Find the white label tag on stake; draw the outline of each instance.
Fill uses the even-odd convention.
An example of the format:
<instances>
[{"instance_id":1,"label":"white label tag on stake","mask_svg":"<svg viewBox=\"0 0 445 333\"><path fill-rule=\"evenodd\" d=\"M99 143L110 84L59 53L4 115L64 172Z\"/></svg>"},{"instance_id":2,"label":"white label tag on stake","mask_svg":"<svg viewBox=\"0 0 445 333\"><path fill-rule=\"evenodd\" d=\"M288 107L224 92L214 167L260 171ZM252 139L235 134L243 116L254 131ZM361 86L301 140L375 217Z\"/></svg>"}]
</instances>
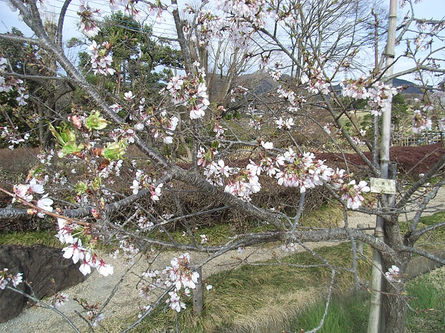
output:
<instances>
[{"instance_id":1,"label":"white label tag on stake","mask_svg":"<svg viewBox=\"0 0 445 333\"><path fill-rule=\"evenodd\" d=\"M377 178L371 178L371 192L373 193L388 194L396 194L396 181L391 179Z\"/></svg>"}]
</instances>

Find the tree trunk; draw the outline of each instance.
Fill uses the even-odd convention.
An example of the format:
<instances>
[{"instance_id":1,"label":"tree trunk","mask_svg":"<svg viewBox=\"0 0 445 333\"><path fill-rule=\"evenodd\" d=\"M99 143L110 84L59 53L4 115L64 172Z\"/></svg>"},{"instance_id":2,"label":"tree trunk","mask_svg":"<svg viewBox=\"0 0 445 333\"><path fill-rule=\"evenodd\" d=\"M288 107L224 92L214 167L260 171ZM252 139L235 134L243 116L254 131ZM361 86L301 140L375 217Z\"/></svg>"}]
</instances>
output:
<instances>
[{"instance_id":1,"label":"tree trunk","mask_svg":"<svg viewBox=\"0 0 445 333\"><path fill-rule=\"evenodd\" d=\"M199 267L196 271L198 272L199 276L198 281L196 285L196 287L193 291L193 307L194 313L199 315L202 313L203 307L203 300L202 279L202 267Z\"/></svg>"},{"instance_id":2,"label":"tree trunk","mask_svg":"<svg viewBox=\"0 0 445 333\"><path fill-rule=\"evenodd\" d=\"M383 272L388 272L389 269L393 264L399 268L399 276L395 277L395 281L389 281L384 278L382 301L382 314L383 318L380 329L380 332L394 333L401 333L405 332L405 326L407 307L407 301L405 293L405 284L407 264L412 256L407 253L399 253L396 263L384 259ZM398 222L398 217L394 216L392 219L386 220L384 224L385 238L385 243L389 245L393 248L402 245L404 241L400 238L401 233Z\"/></svg>"},{"instance_id":3,"label":"tree trunk","mask_svg":"<svg viewBox=\"0 0 445 333\"><path fill-rule=\"evenodd\" d=\"M405 290L405 282L392 282L391 284L387 281L385 281L384 286L384 290L385 292L382 298L383 303L384 319L384 327L381 327L381 332L390 333L404 333L405 331L406 318L407 308L407 300L404 294ZM400 268L401 275L404 276L405 268Z\"/></svg>"}]
</instances>

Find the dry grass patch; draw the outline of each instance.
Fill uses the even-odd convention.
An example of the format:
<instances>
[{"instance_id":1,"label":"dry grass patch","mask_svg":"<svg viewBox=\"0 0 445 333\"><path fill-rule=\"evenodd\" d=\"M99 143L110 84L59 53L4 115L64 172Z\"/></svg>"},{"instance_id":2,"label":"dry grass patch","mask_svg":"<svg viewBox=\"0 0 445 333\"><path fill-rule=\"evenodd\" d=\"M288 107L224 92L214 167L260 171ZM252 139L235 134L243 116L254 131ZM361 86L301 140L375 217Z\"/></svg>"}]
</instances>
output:
<instances>
[{"instance_id":1,"label":"dry grass patch","mask_svg":"<svg viewBox=\"0 0 445 333\"><path fill-rule=\"evenodd\" d=\"M268 261L266 265L255 266L251 265L245 265L235 270L222 272L208 277L205 282L214 286L213 290L205 291L204 311L201 316L195 315L192 310L191 300L187 300L187 309L177 315L179 332L267 332L284 330L294 316L313 302L321 299L326 294L331 276L330 270L323 266L312 268L300 268L286 264L312 265L322 263L306 251L283 258L280 265L276 265L276 261ZM174 332L176 328L175 313L164 306L134 330L134 332ZM315 252L327 259L333 266L350 268L352 257L349 243L343 243L336 246L316 249ZM340 270L336 276L335 291L345 290L351 287L353 283L353 277L351 273ZM370 265L368 261L359 261L358 266L360 277L365 280L370 270ZM108 322L107 328L117 328L112 326Z\"/></svg>"}]
</instances>

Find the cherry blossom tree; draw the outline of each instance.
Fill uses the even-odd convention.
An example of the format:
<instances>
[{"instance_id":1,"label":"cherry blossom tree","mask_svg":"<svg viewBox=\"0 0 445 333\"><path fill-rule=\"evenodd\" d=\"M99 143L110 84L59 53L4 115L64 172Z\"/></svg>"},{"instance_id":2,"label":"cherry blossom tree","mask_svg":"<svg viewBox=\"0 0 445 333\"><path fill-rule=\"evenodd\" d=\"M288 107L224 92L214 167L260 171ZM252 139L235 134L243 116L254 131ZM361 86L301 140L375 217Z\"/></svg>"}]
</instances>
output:
<instances>
[{"instance_id":1,"label":"cherry blossom tree","mask_svg":"<svg viewBox=\"0 0 445 333\"><path fill-rule=\"evenodd\" d=\"M31 170L26 180L8 192L14 205L0 210L0 218L22 218L33 215L53 219L57 226L57 237L64 245L62 256L80 264L79 269L85 275L95 269L105 277L113 273L113 268L96 250L98 242L118 244L121 253L133 258L140 250L150 253L158 247L180 249L184 254L172 258L170 265L161 271L146 271L140 288L141 296L151 299L132 328L147 316L163 301L179 313L185 306L183 299L199 286L200 267L229 250L278 241L287 249L304 246L307 241L350 241L354 258L352 268L357 284L367 284L357 278L356 241L367 243L383 260L376 277L387 280L384 302L387 332L403 332L407 304L404 273L412 255L420 255L445 265L445 259L415 245L421 236L445 225L441 222L428 227L418 228L419 220L428 203L445 182L443 172L444 156L422 176L415 175L413 182L397 174L397 196L370 194L369 177L388 179L389 145L383 144L379 155L379 144L390 139L390 126L380 118L391 117L391 99L399 91L390 84L397 75L415 73L422 87L435 89L428 75L443 75L443 21L417 19L412 1L403 1L409 12L387 41L405 45L406 51L396 58L390 46L377 61L366 61L382 39L376 25L374 44L357 28L376 14L361 1L340 2L335 0L279 1L204 1L194 10L178 2L110 1L111 8L120 10L138 20L148 11L152 17L170 16L177 33L176 44L183 58L185 70L167 81L154 102L140 90L120 92L115 95L99 90L86 79L85 74L65 53L63 38L67 10L74 4L66 0L60 10L55 35L45 30L41 15L45 1L8 1L34 33L33 37L0 34L0 40L32 44L54 59L60 69L54 75L68 81L91 100L94 106L74 105L60 124L47 126L57 142L56 148L38 155L40 166ZM233 89L230 99L247 99L249 103L245 117L258 111L239 133L233 123L222 118L223 110L209 100L205 65L200 46L228 38L239 51L250 43L256 44L256 52L244 55L258 61L258 68L269 73L276 84L266 97L244 87ZM273 226L270 231L239 233L224 245L209 245L207 235L193 229L189 219L234 209L263 225ZM345 211L344 225L340 227L306 228L299 223L308 195L317 188L323 188L331 200L337 201ZM13 72L7 54L0 54L0 92L27 106L27 83L34 75ZM299 138L306 133L307 137L322 138L342 154L346 150L356 152L368 171L356 178L344 157L345 168L334 166L316 155L327 146ZM109 41L93 42L87 47L91 58L89 72L104 80L116 74L112 65L114 44ZM299 202L290 209L272 206L256 201L268 182L294 190ZM90 39L100 33L100 10L83 0L78 10L79 30ZM439 116L444 111L425 89L425 95L413 115L413 132L428 129L432 112ZM378 216L375 236L349 225L346 212L350 209ZM357 99L365 102L367 111L374 119L373 128L363 128L351 118L352 107ZM193 189L196 195L212 199L212 203L189 211L180 198L185 187ZM408 232L401 229L398 217L409 209L417 212ZM415 65L399 74L390 70L402 56L411 59ZM1 286L17 285L22 278L3 270ZM170 235L177 222L182 223L186 241L178 242ZM208 260L192 265L192 251L209 252ZM2 124L2 136L13 141L8 124ZM334 284L337 268L326 261ZM102 318L101 313L91 313L91 323ZM144 162L130 154L135 146ZM118 182L123 175L132 180L129 184ZM248 157L240 158L240 151L248 147ZM163 290L155 299L151 298L153 289ZM351 120L352 128L345 128L343 119ZM59 170L57 160L71 169ZM172 205L162 206L162 200L171 200ZM69 203L58 198L70 197ZM433 177L437 182L427 186ZM269 62L276 58L283 62Z\"/></svg>"}]
</instances>

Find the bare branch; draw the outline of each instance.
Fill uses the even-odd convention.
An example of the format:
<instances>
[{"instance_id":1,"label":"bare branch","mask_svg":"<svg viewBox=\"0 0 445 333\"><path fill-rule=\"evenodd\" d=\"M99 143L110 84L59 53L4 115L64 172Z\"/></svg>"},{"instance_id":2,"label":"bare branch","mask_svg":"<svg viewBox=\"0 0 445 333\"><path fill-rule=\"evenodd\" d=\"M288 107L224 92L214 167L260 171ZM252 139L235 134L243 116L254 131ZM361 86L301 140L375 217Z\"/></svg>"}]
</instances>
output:
<instances>
[{"instance_id":1,"label":"bare branch","mask_svg":"<svg viewBox=\"0 0 445 333\"><path fill-rule=\"evenodd\" d=\"M441 227L445 226L445 220L444 222L440 222L435 224L418 230L413 232L409 235L408 239L411 244L413 244L424 234L437 229Z\"/></svg>"},{"instance_id":2,"label":"bare branch","mask_svg":"<svg viewBox=\"0 0 445 333\"><path fill-rule=\"evenodd\" d=\"M423 212L427 207L428 203L433 199L435 198L440 188L444 185L445 185L445 179L443 179L443 180L439 182L434 186L433 190L428 193L423 199L421 204L420 204L414 217L410 229L410 233L414 233L416 229Z\"/></svg>"},{"instance_id":3,"label":"bare branch","mask_svg":"<svg viewBox=\"0 0 445 333\"><path fill-rule=\"evenodd\" d=\"M402 208L406 205L413 194L423 185L431 179L435 173L445 165L445 154L441 156L441 157L435 165L421 178L413 184L394 207L397 209L401 209Z\"/></svg>"},{"instance_id":4,"label":"bare branch","mask_svg":"<svg viewBox=\"0 0 445 333\"><path fill-rule=\"evenodd\" d=\"M69 6L72 0L65 0L59 14L59 18L57 27L56 38L56 43L62 50L63 45L62 40L63 42L63 30L65 17Z\"/></svg>"},{"instance_id":5,"label":"bare branch","mask_svg":"<svg viewBox=\"0 0 445 333\"><path fill-rule=\"evenodd\" d=\"M414 247L406 246L402 246L400 249L401 251L410 253L417 254L426 258L430 259L439 263L443 265L445 265L445 258L441 258L426 251Z\"/></svg>"}]
</instances>

